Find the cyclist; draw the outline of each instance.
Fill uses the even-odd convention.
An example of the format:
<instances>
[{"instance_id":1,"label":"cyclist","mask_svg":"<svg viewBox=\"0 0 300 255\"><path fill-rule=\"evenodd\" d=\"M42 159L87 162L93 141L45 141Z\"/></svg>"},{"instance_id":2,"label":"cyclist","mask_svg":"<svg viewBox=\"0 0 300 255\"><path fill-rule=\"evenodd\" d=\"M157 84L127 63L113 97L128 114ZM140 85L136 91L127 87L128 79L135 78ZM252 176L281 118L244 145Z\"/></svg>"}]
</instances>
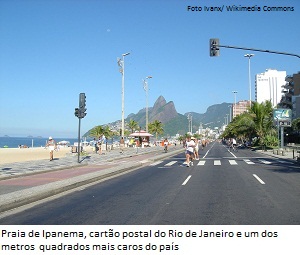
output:
<instances>
[{"instance_id":1,"label":"cyclist","mask_svg":"<svg viewBox=\"0 0 300 255\"><path fill-rule=\"evenodd\" d=\"M233 138L232 137L231 146L234 152L235 150L236 152L237 147L237 144L235 138Z\"/></svg>"}]
</instances>

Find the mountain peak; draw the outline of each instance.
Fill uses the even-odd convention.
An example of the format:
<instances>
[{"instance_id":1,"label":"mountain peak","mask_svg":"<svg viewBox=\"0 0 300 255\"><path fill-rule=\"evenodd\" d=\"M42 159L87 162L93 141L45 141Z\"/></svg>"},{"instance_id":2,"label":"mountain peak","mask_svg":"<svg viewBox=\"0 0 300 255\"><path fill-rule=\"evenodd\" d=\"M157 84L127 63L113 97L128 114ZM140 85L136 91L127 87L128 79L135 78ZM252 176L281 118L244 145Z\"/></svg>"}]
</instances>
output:
<instances>
[{"instance_id":1,"label":"mountain peak","mask_svg":"<svg viewBox=\"0 0 300 255\"><path fill-rule=\"evenodd\" d=\"M163 96L159 96L155 103L154 102L153 110L155 111L166 104L166 101L164 97Z\"/></svg>"}]
</instances>

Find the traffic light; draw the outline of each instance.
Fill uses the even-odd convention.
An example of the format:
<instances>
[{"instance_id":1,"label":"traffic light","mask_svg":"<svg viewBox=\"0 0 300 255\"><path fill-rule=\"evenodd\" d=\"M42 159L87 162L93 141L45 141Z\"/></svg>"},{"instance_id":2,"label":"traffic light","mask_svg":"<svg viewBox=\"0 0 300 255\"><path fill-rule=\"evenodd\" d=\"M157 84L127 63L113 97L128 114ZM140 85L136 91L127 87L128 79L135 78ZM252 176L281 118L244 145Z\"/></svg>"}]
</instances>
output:
<instances>
[{"instance_id":1,"label":"traffic light","mask_svg":"<svg viewBox=\"0 0 300 255\"><path fill-rule=\"evenodd\" d=\"M86 111L86 107L83 112L82 110L81 114L81 118L84 118L87 114L85 111Z\"/></svg>"},{"instance_id":2,"label":"traffic light","mask_svg":"<svg viewBox=\"0 0 300 255\"><path fill-rule=\"evenodd\" d=\"M87 108L86 107L86 98L85 93L80 93L79 96L79 105L80 113L78 117L80 118L84 118L85 117L87 113L86 112Z\"/></svg>"},{"instance_id":3,"label":"traffic light","mask_svg":"<svg viewBox=\"0 0 300 255\"><path fill-rule=\"evenodd\" d=\"M86 106L86 98L85 93L80 93L79 98L79 107L80 109L84 109Z\"/></svg>"},{"instance_id":4,"label":"traffic light","mask_svg":"<svg viewBox=\"0 0 300 255\"><path fill-rule=\"evenodd\" d=\"M217 38L212 38L214 39L210 39L210 54L211 58L213 56L218 56L220 55L219 44L219 39Z\"/></svg>"},{"instance_id":5,"label":"traffic light","mask_svg":"<svg viewBox=\"0 0 300 255\"><path fill-rule=\"evenodd\" d=\"M78 117L79 119L80 113L80 109L79 108L75 108L75 113L74 113L76 117Z\"/></svg>"}]
</instances>

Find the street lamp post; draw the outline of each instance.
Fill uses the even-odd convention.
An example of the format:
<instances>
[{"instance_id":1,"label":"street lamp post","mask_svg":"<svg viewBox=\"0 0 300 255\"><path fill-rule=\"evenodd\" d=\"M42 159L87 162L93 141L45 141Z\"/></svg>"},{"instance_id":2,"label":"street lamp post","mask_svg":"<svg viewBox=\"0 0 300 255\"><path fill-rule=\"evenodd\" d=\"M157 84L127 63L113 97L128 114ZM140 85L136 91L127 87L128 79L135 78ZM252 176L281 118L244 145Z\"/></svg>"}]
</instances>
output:
<instances>
[{"instance_id":1,"label":"street lamp post","mask_svg":"<svg viewBox=\"0 0 300 255\"><path fill-rule=\"evenodd\" d=\"M120 68L120 72L122 75L122 106L122 120L121 134L123 138L124 136L125 123L124 116L124 97L125 99L124 92L124 85L125 69L125 64L124 60L125 56L129 55L131 53L124 53L126 54L122 54L122 61L119 57L117 61Z\"/></svg>"},{"instance_id":2,"label":"street lamp post","mask_svg":"<svg viewBox=\"0 0 300 255\"><path fill-rule=\"evenodd\" d=\"M233 110L234 108L233 115L233 119L236 115L236 94L239 92L235 91L232 91L233 94L234 92L234 106Z\"/></svg>"},{"instance_id":3,"label":"street lamp post","mask_svg":"<svg viewBox=\"0 0 300 255\"><path fill-rule=\"evenodd\" d=\"M227 106L230 108L229 113L229 122L233 121L232 120L232 105Z\"/></svg>"},{"instance_id":4,"label":"street lamp post","mask_svg":"<svg viewBox=\"0 0 300 255\"><path fill-rule=\"evenodd\" d=\"M189 113L187 117L189 124L189 128L188 133L189 131L192 135L192 115Z\"/></svg>"},{"instance_id":5,"label":"street lamp post","mask_svg":"<svg viewBox=\"0 0 300 255\"><path fill-rule=\"evenodd\" d=\"M251 89L251 76L250 63L251 61L250 60L252 56L253 58L254 54L246 54L243 56L248 58L248 72L249 88L249 94L250 108L251 106L252 101L251 96L251 92L252 94Z\"/></svg>"},{"instance_id":6,"label":"street lamp post","mask_svg":"<svg viewBox=\"0 0 300 255\"><path fill-rule=\"evenodd\" d=\"M144 85L144 89L146 93L146 131L148 134L148 82L147 80L151 78L152 78L152 76L148 76L144 79L146 80L143 80Z\"/></svg>"}]
</instances>

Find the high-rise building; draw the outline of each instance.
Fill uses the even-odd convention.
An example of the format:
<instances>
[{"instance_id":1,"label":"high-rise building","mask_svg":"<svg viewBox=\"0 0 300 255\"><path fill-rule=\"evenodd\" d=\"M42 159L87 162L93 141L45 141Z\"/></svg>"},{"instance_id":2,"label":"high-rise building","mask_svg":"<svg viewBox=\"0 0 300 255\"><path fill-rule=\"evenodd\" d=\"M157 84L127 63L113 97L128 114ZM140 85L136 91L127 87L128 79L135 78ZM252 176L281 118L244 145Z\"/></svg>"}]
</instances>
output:
<instances>
[{"instance_id":1,"label":"high-rise building","mask_svg":"<svg viewBox=\"0 0 300 255\"><path fill-rule=\"evenodd\" d=\"M248 100L242 100L236 103L236 106L234 103L232 106L232 119L237 116L247 111L250 105L250 101Z\"/></svg>"},{"instance_id":2,"label":"high-rise building","mask_svg":"<svg viewBox=\"0 0 300 255\"><path fill-rule=\"evenodd\" d=\"M293 119L298 118L300 117L300 72L297 73L292 75L290 75L286 76L286 83L283 87L282 91L284 94L279 105L280 108L288 108L292 109L292 117Z\"/></svg>"},{"instance_id":3,"label":"high-rise building","mask_svg":"<svg viewBox=\"0 0 300 255\"><path fill-rule=\"evenodd\" d=\"M281 98L283 94L282 91L282 86L286 84L285 83L286 71L279 71L271 69L267 69L266 72L259 74L256 75L255 84L255 98L258 103L261 103L267 101L265 100L270 100L272 104L273 107L276 107L278 103L280 103Z\"/></svg>"}]
</instances>

